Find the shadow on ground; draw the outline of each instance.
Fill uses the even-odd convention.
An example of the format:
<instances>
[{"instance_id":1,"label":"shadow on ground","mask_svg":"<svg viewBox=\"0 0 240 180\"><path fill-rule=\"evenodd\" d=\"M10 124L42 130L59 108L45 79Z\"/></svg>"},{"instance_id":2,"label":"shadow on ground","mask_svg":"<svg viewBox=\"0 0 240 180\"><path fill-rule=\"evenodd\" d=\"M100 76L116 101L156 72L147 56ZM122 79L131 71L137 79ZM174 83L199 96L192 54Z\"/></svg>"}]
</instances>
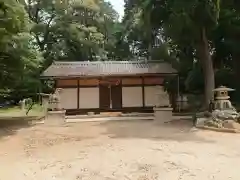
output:
<instances>
[{"instance_id":1,"label":"shadow on ground","mask_svg":"<svg viewBox=\"0 0 240 180\"><path fill-rule=\"evenodd\" d=\"M38 126L38 131L51 134L55 136L61 135L62 136L67 136L76 137L80 139L98 138L100 136L107 136L114 139L115 138L124 139L128 138L137 139L148 139L156 141L160 141L169 140L182 142L185 141L189 141L211 143L215 141L208 139L206 133L203 137L201 130L193 131L193 125L191 119L180 117L176 118L175 116L175 120L169 123L163 124L157 123L152 120L140 120L118 121L91 122L77 123L69 123L63 126L47 127L49 126ZM6 136L14 135L16 133L21 129L25 129L33 126L29 121L16 119L9 120L5 120L0 118L0 139ZM29 135L30 137L35 134L35 130L32 130Z\"/></svg>"},{"instance_id":2,"label":"shadow on ground","mask_svg":"<svg viewBox=\"0 0 240 180\"><path fill-rule=\"evenodd\" d=\"M192 121L189 121L189 119L178 119L180 120L176 120L169 123L163 124L156 123L153 121L119 121L111 122L111 121L100 123L99 126L101 126L106 129L105 130L105 135L106 135L111 138L136 138L156 140L163 140L184 141L188 141L203 142L210 143L214 142L198 135L198 131L194 131L193 128Z\"/></svg>"},{"instance_id":3,"label":"shadow on ground","mask_svg":"<svg viewBox=\"0 0 240 180\"><path fill-rule=\"evenodd\" d=\"M26 118L24 117L1 117L0 120L0 139L6 136L14 135L19 129L21 129L28 128L33 126L33 124L31 123L34 118L37 118L35 117L30 117L30 116Z\"/></svg>"}]
</instances>

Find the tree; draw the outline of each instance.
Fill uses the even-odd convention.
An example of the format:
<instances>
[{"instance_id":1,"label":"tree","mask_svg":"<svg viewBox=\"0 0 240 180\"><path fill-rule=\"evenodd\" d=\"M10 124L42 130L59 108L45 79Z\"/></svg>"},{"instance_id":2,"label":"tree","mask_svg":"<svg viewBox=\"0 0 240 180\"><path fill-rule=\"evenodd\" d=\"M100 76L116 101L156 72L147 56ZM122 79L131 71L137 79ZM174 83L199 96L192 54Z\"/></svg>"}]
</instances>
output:
<instances>
[{"instance_id":1,"label":"tree","mask_svg":"<svg viewBox=\"0 0 240 180\"><path fill-rule=\"evenodd\" d=\"M240 76L240 27L240 13L239 2L235 0L231 0L229 1L223 1L222 4L222 10L220 14L220 18L219 23L220 25L218 33L219 37L218 39L219 41L215 44L220 44L223 46L220 50L225 60L223 63L228 65L228 67L232 68L234 73L235 78L234 79L236 89L237 87L238 95L238 100L240 100L240 86L238 82L238 80Z\"/></svg>"},{"instance_id":2,"label":"tree","mask_svg":"<svg viewBox=\"0 0 240 180\"><path fill-rule=\"evenodd\" d=\"M112 26L112 31L113 31L111 40L105 47L105 48L107 52L107 58L109 59L122 61L125 60L131 60L132 56L132 54L130 50L130 47L128 42L125 38L124 29L123 25L120 23L115 23L113 27Z\"/></svg>"},{"instance_id":3,"label":"tree","mask_svg":"<svg viewBox=\"0 0 240 180\"><path fill-rule=\"evenodd\" d=\"M39 66L42 60L41 55L34 47L31 42L32 42L32 38L29 32L31 25L25 10L23 6L17 1L13 0L1 0L0 5L0 70L0 89L8 93L16 91L16 87L19 87L23 81L23 76L31 77L30 73L33 74Z\"/></svg>"},{"instance_id":4,"label":"tree","mask_svg":"<svg viewBox=\"0 0 240 180\"><path fill-rule=\"evenodd\" d=\"M203 70L205 89L205 108L208 104L213 95L212 91L215 85L214 78L214 71L211 53L213 47L211 47L209 41L209 37L211 33L217 26L220 8L220 0L193 0L189 1L173 0L163 0L159 1L147 0L128 0L126 9L130 12L127 13L132 13L136 14L134 9L140 9L144 12L141 14L150 14L151 24L155 38L159 31L161 32L163 37L164 41L174 45L182 50L186 47L190 45L192 51L197 59L192 59L190 55L191 60L199 60L200 63ZM140 17L140 22L147 22L141 16ZM135 17L133 16L126 15L126 18L131 17ZM176 55L176 59L180 59Z\"/></svg>"},{"instance_id":5,"label":"tree","mask_svg":"<svg viewBox=\"0 0 240 180\"><path fill-rule=\"evenodd\" d=\"M40 50L43 52L46 59L45 67L52 63L53 60L62 60L60 59L77 61L90 60L98 60L107 56L106 48L112 46L114 30L112 30L119 16L109 3L102 0L97 1L95 0L84 0L86 1L79 0L71 1L67 0L63 1L59 0L29 0L27 4L25 4L27 10L29 14L30 19L36 23L32 31L36 39L37 44Z\"/></svg>"},{"instance_id":6,"label":"tree","mask_svg":"<svg viewBox=\"0 0 240 180\"><path fill-rule=\"evenodd\" d=\"M205 93L205 107L207 107L210 100L213 96L213 90L215 86L214 77L214 73L213 64L211 56L211 48L209 42L209 35L216 26L217 25L220 8L220 1L204 1L192 0L191 2L175 1L171 1L170 5L171 9L169 17L165 24L166 28L166 31L171 38L180 41L185 41L192 45L192 47L196 50L196 54L203 70Z\"/></svg>"}]
</instances>

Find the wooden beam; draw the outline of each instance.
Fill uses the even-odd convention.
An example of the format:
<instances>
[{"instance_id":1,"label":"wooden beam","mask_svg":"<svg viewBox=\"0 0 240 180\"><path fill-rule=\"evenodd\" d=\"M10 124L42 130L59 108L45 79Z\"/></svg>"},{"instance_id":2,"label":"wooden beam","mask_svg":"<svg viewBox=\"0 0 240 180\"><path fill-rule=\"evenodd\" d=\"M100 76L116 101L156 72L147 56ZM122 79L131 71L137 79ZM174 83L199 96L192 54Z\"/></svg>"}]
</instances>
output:
<instances>
[{"instance_id":1,"label":"wooden beam","mask_svg":"<svg viewBox=\"0 0 240 180\"><path fill-rule=\"evenodd\" d=\"M98 108L82 109L67 109L66 112L67 110L66 114L69 115L86 114L88 112L96 112L94 113L98 114L102 112L115 112L130 113L134 112L145 113L153 113L153 107L144 107L146 108L140 107L122 107L124 108L116 109L102 109Z\"/></svg>"}]
</instances>

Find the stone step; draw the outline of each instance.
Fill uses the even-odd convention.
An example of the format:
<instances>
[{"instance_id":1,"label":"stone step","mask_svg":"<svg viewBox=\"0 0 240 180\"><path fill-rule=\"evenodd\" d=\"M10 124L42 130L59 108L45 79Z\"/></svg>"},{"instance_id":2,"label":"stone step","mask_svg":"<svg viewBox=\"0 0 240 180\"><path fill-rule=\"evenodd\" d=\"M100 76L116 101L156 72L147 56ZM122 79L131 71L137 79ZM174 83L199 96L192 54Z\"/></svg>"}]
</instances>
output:
<instances>
[{"instance_id":1,"label":"stone step","mask_svg":"<svg viewBox=\"0 0 240 180\"><path fill-rule=\"evenodd\" d=\"M104 114L88 115L74 115L64 117L67 119L82 119L97 118L101 118L116 117L151 117L155 114L151 113L131 113L127 114Z\"/></svg>"},{"instance_id":2,"label":"stone step","mask_svg":"<svg viewBox=\"0 0 240 180\"><path fill-rule=\"evenodd\" d=\"M95 118L97 117L93 118L74 118L66 119L66 122L69 123L84 122L91 122L106 121L124 121L139 120L154 120L154 117L153 116L143 117L138 117L134 116L136 117L101 117Z\"/></svg>"}]
</instances>

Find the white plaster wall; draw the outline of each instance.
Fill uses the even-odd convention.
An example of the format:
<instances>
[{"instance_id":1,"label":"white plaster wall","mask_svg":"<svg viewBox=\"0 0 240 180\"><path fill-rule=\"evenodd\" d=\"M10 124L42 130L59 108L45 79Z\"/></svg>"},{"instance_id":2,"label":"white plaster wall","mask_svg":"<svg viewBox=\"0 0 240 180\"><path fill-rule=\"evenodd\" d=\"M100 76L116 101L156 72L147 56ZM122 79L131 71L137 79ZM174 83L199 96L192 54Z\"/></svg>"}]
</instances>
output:
<instances>
[{"instance_id":1,"label":"white plaster wall","mask_svg":"<svg viewBox=\"0 0 240 180\"><path fill-rule=\"evenodd\" d=\"M159 102L159 98L157 94L161 94L165 95L167 93L165 92L164 91L163 87L159 86L148 86L144 87L145 89L145 106L151 106L149 107L154 106L158 104L162 104L161 103L161 102L159 103L158 100Z\"/></svg>"},{"instance_id":2,"label":"white plaster wall","mask_svg":"<svg viewBox=\"0 0 240 180\"><path fill-rule=\"evenodd\" d=\"M99 108L99 88L97 87L93 87L95 88L80 88L79 95L79 108L82 109L95 108Z\"/></svg>"},{"instance_id":3,"label":"white plaster wall","mask_svg":"<svg viewBox=\"0 0 240 180\"><path fill-rule=\"evenodd\" d=\"M122 90L122 103L123 107L141 107L143 106L142 91L142 87L123 87Z\"/></svg>"},{"instance_id":4,"label":"white plaster wall","mask_svg":"<svg viewBox=\"0 0 240 180\"><path fill-rule=\"evenodd\" d=\"M77 88L63 88L60 92L60 107L66 109L77 109Z\"/></svg>"}]
</instances>

